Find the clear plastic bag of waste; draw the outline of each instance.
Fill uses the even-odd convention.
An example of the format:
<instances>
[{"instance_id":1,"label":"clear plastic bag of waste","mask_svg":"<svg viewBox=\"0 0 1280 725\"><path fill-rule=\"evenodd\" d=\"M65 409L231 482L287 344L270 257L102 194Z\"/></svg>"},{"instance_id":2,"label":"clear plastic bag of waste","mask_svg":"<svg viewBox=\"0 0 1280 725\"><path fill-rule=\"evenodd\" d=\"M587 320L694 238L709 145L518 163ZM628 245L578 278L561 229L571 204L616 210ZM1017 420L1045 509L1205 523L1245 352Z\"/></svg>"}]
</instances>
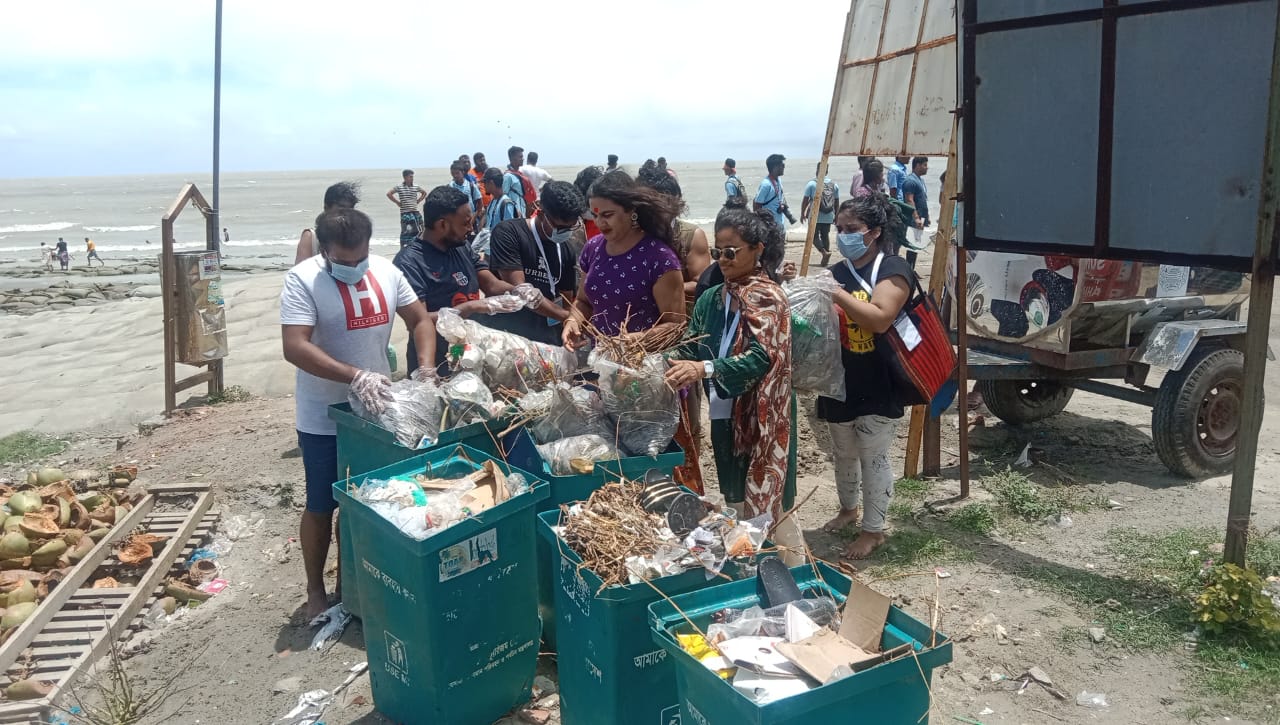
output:
<instances>
[{"instance_id":1,"label":"clear plastic bag of waste","mask_svg":"<svg viewBox=\"0 0 1280 725\"><path fill-rule=\"evenodd\" d=\"M558 382L548 389L545 401L540 400L544 412L527 426L536 443L542 444L571 437L592 434L607 438L612 438L613 431L605 411L603 401L596 391L580 385L573 386L564 382Z\"/></svg>"},{"instance_id":2,"label":"clear plastic bag of waste","mask_svg":"<svg viewBox=\"0 0 1280 725\"><path fill-rule=\"evenodd\" d=\"M438 438L445 404L438 386L431 380L418 381L409 378L392 383L389 388L390 400L385 403L385 409L379 414L370 413L356 396L348 394L348 399L353 411L361 417L378 423L393 433L400 444L406 447L416 449L433 445Z\"/></svg>"},{"instance_id":3,"label":"clear plastic bag of waste","mask_svg":"<svg viewBox=\"0 0 1280 725\"><path fill-rule=\"evenodd\" d=\"M788 281L783 285L790 307L792 322L792 385L796 390L810 392L843 401L846 396L846 390L840 338L839 316L831 297L840 287L828 270L822 270L813 275Z\"/></svg>"},{"instance_id":4,"label":"clear plastic bag of waste","mask_svg":"<svg viewBox=\"0 0 1280 725\"><path fill-rule=\"evenodd\" d=\"M598 356L591 364L599 376L599 385L605 409L611 420L621 448L629 455L655 457L663 452L671 442L680 421L680 409L678 395L667 384L664 378L665 366L661 355L654 354L646 357L640 369L631 368Z\"/></svg>"},{"instance_id":5,"label":"clear plastic bag of waste","mask_svg":"<svg viewBox=\"0 0 1280 725\"><path fill-rule=\"evenodd\" d=\"M439 310L436 329L451 344L452 365L457 369L473 371L481 376L490 389L507 388L522 392L541 390L554 381L569 378L577 368L577 359L575 354L561 347L535 342L508 332L492 329L472 320L465 320L449 307Z\"/></svg>"},{"instance_id":6,"label":"clear plastic bag of waste","mask_svg":"<svg viewBox=\"0 0 1280 725\"><path fill-rule=\"evenodd\" d=\"M535 446L541 456L548 464L553 475L562 476L591 473L594 469L595 462L617 458L620 454L615 446L603 437L593 434L589 434L562 439Z\"/></svg>"}]
</instances>

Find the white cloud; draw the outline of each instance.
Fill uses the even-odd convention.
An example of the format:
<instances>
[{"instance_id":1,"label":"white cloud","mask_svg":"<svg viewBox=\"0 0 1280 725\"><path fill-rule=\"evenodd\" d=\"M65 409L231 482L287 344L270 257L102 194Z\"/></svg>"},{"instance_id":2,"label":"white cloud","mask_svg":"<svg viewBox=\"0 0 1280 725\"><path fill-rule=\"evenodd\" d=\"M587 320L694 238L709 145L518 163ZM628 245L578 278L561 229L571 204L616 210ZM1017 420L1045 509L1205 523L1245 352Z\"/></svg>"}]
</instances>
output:
<instances>
[{"instance_id":1,"label":"white cloud","mask_svg":"<svg viewBox=\"0 0 1280 725\"><path fill-rule=\"evenodd\" d=\"M607 152L691 159L719 158L728 142L817 155L827 112L847 0L819 0L791 7L772 1L655 0L635 5L567 0L538 5L510 0L483 3L381 3L227 0L224 7L223 142L225 169L381 166L443 162L461 152L484 149L493 157L514 142L570 163L600 158ZM204 168L211 125L213 2L179 3L138 0L122 4L67 0L55 4L17 3L0 29L0 100L11 122L33 131L23 154L0 157L0 175L42 175L45 167L73 173Z\"/></svg>"}]
</instances>

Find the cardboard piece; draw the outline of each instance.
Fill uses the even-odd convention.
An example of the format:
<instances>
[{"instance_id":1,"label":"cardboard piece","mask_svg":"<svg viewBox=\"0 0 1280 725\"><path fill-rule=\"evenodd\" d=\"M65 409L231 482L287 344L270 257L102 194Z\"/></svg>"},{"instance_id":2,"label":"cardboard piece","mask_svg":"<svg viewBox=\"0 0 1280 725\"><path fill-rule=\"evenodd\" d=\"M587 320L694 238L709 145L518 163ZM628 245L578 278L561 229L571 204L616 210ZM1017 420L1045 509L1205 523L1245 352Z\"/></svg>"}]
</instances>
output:
<instances>
[{"instance_id":1,"label":"cardboard piece","mask_svg":"<svg viewBox=\"0 0 1280 725\"><path fill-rule=\"evenodd\" d=\"M781 638L775 637L743 636L720 642L717 647L723 657L737 667L761 674L794 678L802 674L798 667L776 649L776 645L782 642Z\"/></svg>"},{"instance_id":2,"label":"cardboard piece","mask_svg":"<svg viewBox=\"0 0 1280 725\"><path fill-rule=\"evenodd\" d=\"M457 485L460 481L471 480L476 487L459 498L461 504L469 509L473 514L477 514L509 499L511 495L506 483L506 476L493 461L485 461L481 468L460 479L428 479L422 478L417 480L418 485L425 490L447 490Z\"/></svg>"},{"instance_id":3,"label":"cardboard piece","mask_svg":"<svg viewBox=\"0 0 1280 725\"><path fill-rule=\"evenodd\" d=\"M846 665L856 672L883 660L880 644L891 604L890 599L855 580L852 584L847 598L839 633L824 628L807 639L792 643L783 642L776 645L776 650L807 674L821 683L827 682L838 667ZM896 655L901 648L896 648L889 654Z\"/></svg>"}]
</instances>

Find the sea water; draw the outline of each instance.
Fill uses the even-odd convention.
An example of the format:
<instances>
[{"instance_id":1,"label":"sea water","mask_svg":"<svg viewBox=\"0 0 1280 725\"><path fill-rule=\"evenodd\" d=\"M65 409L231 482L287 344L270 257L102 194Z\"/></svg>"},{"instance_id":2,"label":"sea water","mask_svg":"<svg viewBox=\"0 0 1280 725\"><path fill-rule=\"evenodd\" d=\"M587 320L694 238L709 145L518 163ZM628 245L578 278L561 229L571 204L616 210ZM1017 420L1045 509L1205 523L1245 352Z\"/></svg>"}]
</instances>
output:
<instances>
[{"instance_id":1,"label":"sea water","mask_svg":"<svg viewBox=\"0 0 1280 725\"><path fill-rule=\"evenodd\" d=\"M21 179L0 179L0 264L28 265L39 261L41 241L52 247L61 236L74 257L84 256L84 237L93 239L101 256L114 261L154 258L161 248L161 219L186 183L192 181L211 203L212 185L208 173ZM301 230L311 226L319 211L326 186L347 179L362 184L360 206L374 221L374 252L391 256L398 249L399 207L386 198L387 191L400 182L400 169L364 170L234 172L221 175L221 223L231 236L223 251L241 264L271 264L292 259ZM671 164L679 179L687 207L684 217L709 231L725 197L722 160ZM788 159L783 182L785 198L798 220L804 186L815 175L816 159ZM174 225L177 249L204 248L205 224L199 212L188 205ZM738 174L752 197L765 173L763 160L739 159ZM831 159L829 175L839 186L844 200L857 160L843 157ZM415 183L426 189L451 181L446 168L416 167ZM932 159L926 181L934 220L940 203L938 174L944 169L944 159ZM572 181L583 165L545 167L554 179ZM633 174L639 163L623 161L622 167ZM790 232L799 234L803 227L794 224Z\"/></svg>"}]
</instances>

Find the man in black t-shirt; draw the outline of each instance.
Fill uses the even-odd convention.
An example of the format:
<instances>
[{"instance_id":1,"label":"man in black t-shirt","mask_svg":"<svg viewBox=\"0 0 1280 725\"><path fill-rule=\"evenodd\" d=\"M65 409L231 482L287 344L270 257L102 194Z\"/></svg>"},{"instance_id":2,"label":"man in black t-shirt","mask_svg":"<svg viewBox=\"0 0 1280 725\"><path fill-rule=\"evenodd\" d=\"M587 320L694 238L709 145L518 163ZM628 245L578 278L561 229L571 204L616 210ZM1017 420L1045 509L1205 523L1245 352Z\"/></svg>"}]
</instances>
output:
<instances>
[{"instance_id":1,"label":"man in black t-shirt","mask_svg":"<svg viewBox=\"0 0 1280 725\"><path fill-rule=\"evenodd\" d=\"M425 198L423 206L424 223L421 235L401 250L394 259L395 266L401 270L418 296L425 303L434 323L439 310L448 307L454 308L464 317L484 311L483 305L478 302L481 291L490 296L502 294L513 287L494 276L465 241L471 229L473 215L470 201L465 194L448 186L440 186L432 190ZM410 337L406 360L410 374L417 367L417 358L414 342ZM445 361L449 345L438 334L436 350L437 365Z\"/></svg>"},{"instance_id":2,"label":"man in black t-shirt","mask_svg":"<svg viewBox=\"0 0 1280 725\"><path fill-rule=\"evenodd\" d=\"M551 180L542 187L538 214L530 219L512 219L501 222L491 231L489 265L508 285L531 284L545 297L538 307L499 316L489 322L490 326L517 334L532 340L554 345L561 344L561 323L568 315L568 306L561 295L572 295L577 285L575 260L568 243L587 208L587 202L572 183Z\"/></svg>"}]
</instances>

